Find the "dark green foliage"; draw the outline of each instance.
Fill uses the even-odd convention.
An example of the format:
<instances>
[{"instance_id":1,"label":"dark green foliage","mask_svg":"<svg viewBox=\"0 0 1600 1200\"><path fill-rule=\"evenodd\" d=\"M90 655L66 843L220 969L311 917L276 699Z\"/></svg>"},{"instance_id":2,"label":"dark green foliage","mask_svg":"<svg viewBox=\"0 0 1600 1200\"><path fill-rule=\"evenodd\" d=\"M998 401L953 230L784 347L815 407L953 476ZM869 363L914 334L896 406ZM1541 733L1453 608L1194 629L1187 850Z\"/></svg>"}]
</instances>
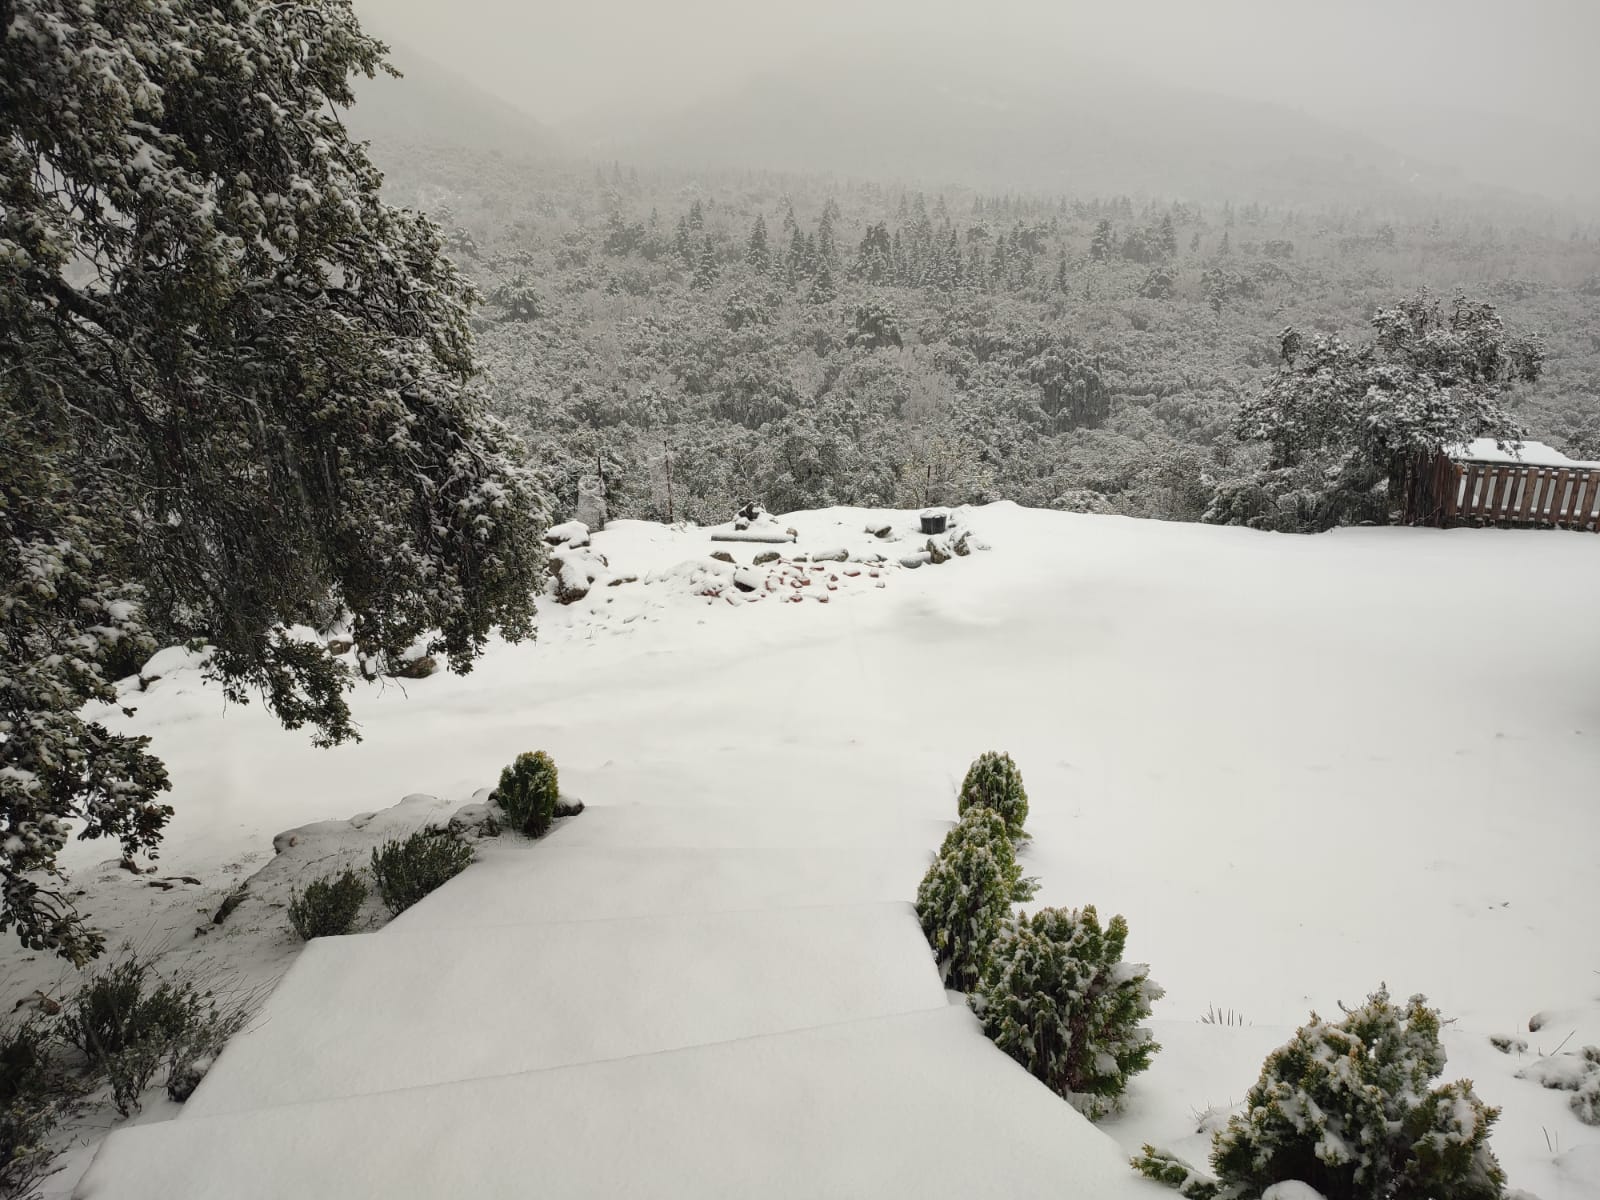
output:
<instances>
[{"instance_id":1,"label":"dark green foliage","mask_svg":"<svg viewBox=\"0 0 1600 1200\"><path fill-rule=\"evenodd\" d=\"M0 1198L12 1200L33 1195L33 1188L48 1172L54 1156L45 1144L73 1102L70 1087L56 1061L54 1044L42 1023L32 1021L0 1029Z\"/></svg>"},{"instance_id":2,"label":"dark green foliage","mask_svg":"<svg viewBox=\"0 0 1600 1200\"><path fill-rule=\"evenodd\" d=\"M1247 1094L1244 1113L1234 1117L1216 1139L1212 1162L1225 1197L1255 1198L1274 1183L1297 1179L1332 1200L1495 1200L1504 1194L1505 1177L1488 1146L1488 1134L1499 1112L1481 1103L1465 1080L1431 1087L1444 1068L1445 1055L1439 1040L1439 1015L1418 995L1400 1009L1382 987L1337 1024L1315 1017L1266 1060L1259 1080Z\"/></svg>"},{"instance_id":3,"label":"dark green foliage","mask_svg":"<svg viewBox=\"0 0 1600 1200\"><path fill-rule=\"evenodd\" d=\"M971 766L962 784L958 799L958 813L965 815L972 806L990 808L1001 815L1011 836L1015 838L1024 836L1024 825L1028 811L1028 800L1019 769L1007 753L984 752Z\"/></svg>"},{"instance_id":4,"label":"dark green foliage","mask_svg":"<svg viewBox=\"0 0 1600 1200\"><path fill-rule=\"evenodd\" d=\"M548 831L559 807L559 782L557 769L551 757L543 751L522 754L503 770L496 791L496 797L511 826L531 837L539 837Z\"/></svg>"},{"instance_id":5,"label":"dark green foliage","mask_svg":"<svg viewBox=\"0 0 1600 1200\"><path fill-rule=\"evenodd\" d=\"M139 1109L142 1095L162 1064L182 1044L215 1017L215 1001L188 981L164 978L146 961L131 957L95 976L66 1002L59 1027L62 1038L82 1052L92 1070L110 1082L114 1107L126 1117Z\"/></svg>"},{"instance_id":6,"label":"dark green foliage","mask_svg":"<svg viewBox=\"0 0 1600 1200\"><path fill-rule=\"evenodd\" d=\"M1217 1200L1222 1190L1220 1186L1171 1153L1147 1144L1142 1147L1142 1153L1131 1160L1132 1166L1142 1175L1172 1188L1188 1200Z\"/></svg>"},{"instance_id":7,"label":"dark green foliage","mask_svg":"<svg viewBox=\"0 0 1600 1200\"><path fill-rule=\"evenodd\" d=\"M472 864L474 855L471 846L452 837L445 830L429 828L416 832L404 840L392 839L372 851L371 871L383 902L394 915L403 912Z\"/></svg>"},{"instance_id":8,"label":"dark green foliage","mask_svg":"<svg viewBox=\"0 0 1600 1200\"><path fill-rule=\"evenodd\" d=\"M61 1036L91 1059L105 1059L139 1044L149 1042L167 1043L193 1024L202 1006L192 986L163 979L146 961L130 957L92 977L65 1005L60 1024Z\"/></svg>"},{"instance_id":9,"label":"dark green foliage","mask_svg":"<svg viewBox=\"0 0 1600 1200\"><path fill-rule=\"evenodd\" d=\"M302 940L325 936L336 936L349 933L368 895L368 884L353 870L347 869L337 875L324 876L310 883L303 893L293 893L288 911L291 925Z\"/></svg>"},{"instance_id":10,"label":"dark green foliage","mask_svg":"<svg viewBox=\"0 0 1600 1200\"><path fill-rule=\"evenodd\" d=\"M1103 931L1092 905L1079 910L1047 908L1009 920L994 944L972 1002L992 1040L1034 1075L1093 1120L1115 1110L1131 1076L1145 1069L1159 1047L1141 1024L1163 990L1148 978L1148 966L1122 962L1128 929L1124 918L1116 915Z\"/></svg>"},{"instance_id":11,"label":"dark green foliage","mask_svg":"<svg viewBox=\"0 0 1600 1200\"><path fill-rule=\"evenodd\" d=\"M511 641L530 636L542 566L541 497L514 444L486 412L468 314L474 291L442 253L436 226L379 198L380 174L346 132L339 109L354 102L349 80L386 69L381 44L365 35L345 1L64 5L55 0L0 2L0 479L0 873L0 930L82 963L104 948L74 910L53 866L73 821L83 837L116 839L128 857L155 847L168 817L165 773L142 739L115 735L79 714L88 701L115 701L111 681L156 644L201 638L216 648L209 665L236 702L258 693L289 728L309 724L324 743L357 736L344 695L353 679L343 662L282 632L347 609L355 642L369 659L394 660L421 638L464 673L496 629Z\"/></svg>"},{"instance_id":12,"label":"dark green foliage","mask_svg":"<svg viewBox=\"0 0 1600 1200\"><path fill-rule=\"evenodd\" d=\"M945 838L936 859L919 885L916 904L919 919L948 987L970 992L979 980L991 947L1012 912L1012 904L1032 897L1034 881L1023 878L1004 819L995 810L979 806L966 813Z\"/></svg>"}]
</instances>

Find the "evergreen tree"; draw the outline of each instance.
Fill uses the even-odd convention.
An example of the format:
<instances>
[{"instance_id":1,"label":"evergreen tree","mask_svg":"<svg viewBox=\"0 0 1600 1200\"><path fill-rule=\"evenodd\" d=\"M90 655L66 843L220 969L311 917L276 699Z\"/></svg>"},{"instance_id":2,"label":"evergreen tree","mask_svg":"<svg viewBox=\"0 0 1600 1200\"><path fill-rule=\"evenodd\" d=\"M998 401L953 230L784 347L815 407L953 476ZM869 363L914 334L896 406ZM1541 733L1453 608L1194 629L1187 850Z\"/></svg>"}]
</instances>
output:
<instances>
[{"instance_id":1,"label":"evergreen tree","mask_svg":"<svg viewBox=\"0 0 1600 1200\"><path fill-rule=\"evenodd\" d=\"M1163 214L1158 226L1156 242L1162 255L1169 259L1176 256L1178 249L1178 238L1171 213Z\"/></svg>"},{"instance_id":2,"label":"evergreen tree","mask_svg":"<svg viewBox=\"0 0 1600 1200\"><path fill-rule=\"evenodd\" d=\"M702 289L709 288L715 281L719 273L718 264L714 245L710 236L706 234L696 260L695 271L692 282L694 287Z\"/></svg>"},{"instance_id":3,"label":"evergreen tree","mask_svg":"<svg viewBox=\"0 0 1600 1200\"><path fill-rule=\"evenodd\" d=\"M812 285L807 298L809 304L824 305L835 299L837 293L831 270L826 261L822 261L817 267L812 279Z\"/></svg>"},{"instance_id":4,"label":"evergreen tree","mask_svg":"<svg viewBox=\"0 0 1600 1200\"><path fill-rule=\"evenodd\" d=\"M1107 219L1103 219L1098 222L1091 241L1090 252L1090 257L1097 261L1103 261L1109 259L1115 251L1116 242L1111 222Z\"/></svg>"},{"instance_id":5,"label":"evergreen tree","mask_svg":"<svg viewBox=\"0 0 1600 1200\"><path fill-rule=\"evenodd\" d=\"M873 284L881 284L887 281L892 274L894 257L892 243L885 224L877 223L869 226L859 247L856 261L852 268L852 276Z\"/></svg>"},{"instance_id":6,"label":"evergreen tree","mask_svg":"<svg viewBox=\"0 0 1600 1200\"><path fill-rule=\"evenodd\" d=\"M770 257L767 228L763 216L757 214L746 249L745 260L756 271L763 272L769 267Z\"/></svg>"},{"instance_id":7,"label":"evergreen tree","mask_svg":"<svg viewBox=\"0 0 1600 1200\"><path fill-rule=\"evenodd\" d=\"M143 738L117 736L79 712L88 701L116 701L113 684L161 639L206 639L211 672L237 702L257 691L287 727L309 726L328 744L357 736L343 695L352 682L340 661L284 632L292 624L324 625L343 609L366 656L397 659L420 636L464 673L496 627L511 641L530 636L542 566L539 495L470 382L478 369L467 313L471 291L442 252L440 231L423 217L382 203L379 173L345 131L338 110L354 102L349 79L386 69L383 51L339 0L63 4L56 0L0 0L0 473L0 897L0 929L15 929L25 944L81 961L103 949L62 888L55 858L75 822L83 838L113 837L128 856L155 848L171 810L159 800L168 779Z\"/></svg>"},{"instance_id":8,"label":"evergreen tree","mask_svg":"<svg viewBox=\"0 0 1600 1200\"><path fill-rule=\"evenodd\" d=\"M836 218L836 209L831 198L826 204L820 218L816 235L816 254L821 261L831 265L836 261L837 253L835 243L834 223Z\"/></svg>"}]
</instances>

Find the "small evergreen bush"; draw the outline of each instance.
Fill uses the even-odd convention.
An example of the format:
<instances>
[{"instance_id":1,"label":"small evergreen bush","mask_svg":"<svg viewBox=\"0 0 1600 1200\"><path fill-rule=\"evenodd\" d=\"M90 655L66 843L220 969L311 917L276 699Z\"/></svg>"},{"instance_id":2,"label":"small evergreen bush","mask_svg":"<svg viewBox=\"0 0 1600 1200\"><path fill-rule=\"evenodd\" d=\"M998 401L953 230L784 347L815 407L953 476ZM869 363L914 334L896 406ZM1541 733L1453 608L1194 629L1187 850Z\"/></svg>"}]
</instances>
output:
<instances>
[{"instance_id":1,"label":"small evergreen bush","mask_svg":"<svg viewBox=\"0 0 1600 1200\"><path fill-rule=\"evenodd\" d=\"M543 751L522 754L502 771L496 793L497 800L512 826L530 837L540 837L550 828L559 804L558 772L552 758Z\"/></svg>"},{"instance_id":2,"label":"small evergreen bush","mask_svg":"<svg viewBox=\"0 0 1600 1200\"><path fill-rule=\"evenodd\" d=\"M1123 916L1114 916L1104 931L1092 905L1080 910L1047 908L1009 920L995 943L971 1001L992 1041L1092 1120L1115 1110L1131 1076L1147 1068L1159 1047L1140 1023L1150 1015L1152 1002L1164 993L1148 976L1148 966L1121 961L1128 930Z\"/></svg>"},{"instance_id":3,"label":"small evergreen bush","mask_svg":"<svg viewBox=\"0 0 1600 1200\"><path fill-rule=\"evenodd\" d=\"M1025 836L1023 828L1028 812L1028 802L1020 771L1008 753L986 752L973 762L963 782L958 799L958 813L963 816L973 807L991 808L1004 818L1010 836L1014 839Z\"/></svg>"},{"instance_id":4,"label":"small evergreen bush","mask_svg":"<svg viewBox=\"0 0 1600 1200\"><path fill-rule=\"evenodd\" d=\"M450 836L447 831L431 827L416 832L404 840L392 839L372 851L371 871L383 902L397 916L468 867L473 860L472 847Z\"/></svg>"},{"instance_id":5,"label":"small evergreen bush","mask_svg":"<svg viewBox=\"0 0 1600 1200\"><path fill-rule=\"evenodd\" d=\"M1217 1135L1211 1160L1223 1199L1257 1197L1276 1182L1299 1181L1331 1200L1497 1200L1504 1195L1505 1177L1487 1143L1498 1111L1483 1104L1466 1080L1430 1087L1445 1065L1437 1012L1415 995L1403 1009L1394 1005L1382 987L1336 1025L1315 1016L1265 1062L1259 1079L1246 1096L1245 1111Z\"/></svg>"},{"instance_id":6,"label":"small evergreen bush","mask_svg":"<svg viewBox=\"0 0 1600 1200\"><path fill-rule=\"evenodd\" d=\"M341 874L324 876L309 884L304 893L293 893L289 907L290 923L300 938L307 941L317 937L342 935L350 932L369 891L367 884L354 870L346 869Z\"/></svg>"},{"instance_id":7,"label":"small evergreen bush","mask_svg":"<svg viewBox=\"0 0 1600 1200\"><path fill-rule=\"evenodd\" d=\"M991 808L974 808L946 836L936 859L919 886L916 904L918 916L947 986L969 992L978 980L992 944L1011 913L1013 903L1031 898L1034 888L1033 880L1023 879L1003 817Z\"/></svg>"}]
</instances>

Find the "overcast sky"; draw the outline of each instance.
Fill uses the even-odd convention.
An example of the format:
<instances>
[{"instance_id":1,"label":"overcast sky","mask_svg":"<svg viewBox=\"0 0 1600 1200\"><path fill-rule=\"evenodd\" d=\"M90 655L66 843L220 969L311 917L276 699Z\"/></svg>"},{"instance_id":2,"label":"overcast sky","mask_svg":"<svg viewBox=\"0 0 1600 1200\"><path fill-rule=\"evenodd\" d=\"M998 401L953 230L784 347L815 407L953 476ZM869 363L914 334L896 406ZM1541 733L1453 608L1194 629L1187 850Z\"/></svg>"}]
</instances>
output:
<instances>
[{"instance_id":1,"label":"overcast sky","mask_svg":"<svg viewBox=\"0 0 1600 1200\"><path fill-rule=\"evenodd\" d=\"M642 106L651 111L707 97L763 68L778 66L823 44L870 48L901 36L931 36L1001 54L1016 46L1153 74L1170 82L1289 104L1378 133L1389 116L1414 139L1424 109L1436 128L1443 113L1485 113L1539 121L1571 139L1574 156L1595 150L1594 120L1600 109L1600 75L1592 62L1600 41L1600 0L946 0L496 0L356 0L358 11L379 36L411 46L557 127L588 112ZM1547 153L1563 153L1563 137L1553 137Z\"/></svg>"}]
</instances>

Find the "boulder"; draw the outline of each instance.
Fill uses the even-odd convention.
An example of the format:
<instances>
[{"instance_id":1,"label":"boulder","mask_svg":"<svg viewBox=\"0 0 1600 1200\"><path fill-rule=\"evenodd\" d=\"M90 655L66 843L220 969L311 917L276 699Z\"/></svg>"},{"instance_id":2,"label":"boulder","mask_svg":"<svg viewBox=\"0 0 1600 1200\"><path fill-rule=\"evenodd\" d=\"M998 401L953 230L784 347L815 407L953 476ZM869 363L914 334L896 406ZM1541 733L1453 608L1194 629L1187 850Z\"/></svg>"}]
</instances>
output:
<instances>
[{"instance_id":1,"label":"boulder","mask_svg":"<svg viewBox=\"0 0 1600 1200\"><path fill-rule=\"evenodd\" d=\"M588 546L590 539L590 527L582 521L575 520L552 526L545 534L546 544L576 547Z\"/></svg>"},{"instance_id":2,"label":"boulder","mask_svg":"<svg viewBox=\"0 0 1600 1200\"><path fill-rule=\"evenodd\" d=\"M419 679L428 677L437 672L438 664L435 658L430 655L422 655L404 662L391 672L393 677L409 679Z\"/></svg>"}]
</instances>

